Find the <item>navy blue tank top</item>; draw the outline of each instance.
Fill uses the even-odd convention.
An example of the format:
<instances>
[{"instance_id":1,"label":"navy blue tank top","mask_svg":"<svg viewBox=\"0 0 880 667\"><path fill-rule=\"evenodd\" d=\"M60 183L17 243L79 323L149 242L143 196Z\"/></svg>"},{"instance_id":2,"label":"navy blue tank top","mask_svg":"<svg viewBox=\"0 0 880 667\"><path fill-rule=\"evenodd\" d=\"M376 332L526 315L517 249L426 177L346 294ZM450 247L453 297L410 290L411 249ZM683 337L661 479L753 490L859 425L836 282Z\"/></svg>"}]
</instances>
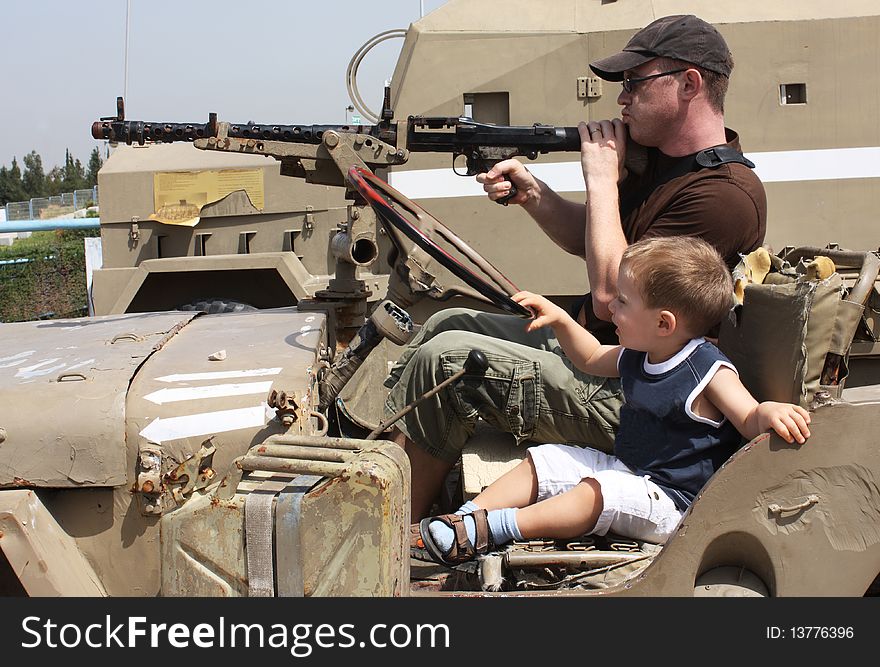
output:
<instances>
[{"instance_id":1,"label":"navy blue tank top","mask_svg":"<svg viewBox=\"0 0 880 667\"><path fill-rule=\"evenodd\" d=\"M624 349L618 361L624 399L619 430L615 439L614 454L636 474L647 475L668 494L679 510L684 511L712 475L743 443L743 438L725 417L719 422L694 414L691 409L693 401L703 390L718 369L725 366L735 370L733 365L715 345L701 338L692 340L675 356L659 365L647 362L647 353Z\"/></svg>"}]
</instances>

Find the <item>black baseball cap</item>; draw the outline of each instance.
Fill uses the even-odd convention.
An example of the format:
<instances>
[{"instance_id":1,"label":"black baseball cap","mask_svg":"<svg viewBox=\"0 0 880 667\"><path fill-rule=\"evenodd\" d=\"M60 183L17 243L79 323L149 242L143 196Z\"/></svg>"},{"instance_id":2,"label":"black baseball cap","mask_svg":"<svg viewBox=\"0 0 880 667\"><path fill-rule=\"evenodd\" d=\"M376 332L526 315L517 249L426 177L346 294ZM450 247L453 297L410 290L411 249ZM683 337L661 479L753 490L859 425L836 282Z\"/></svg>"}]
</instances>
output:
<instances>
[{"instance_id":1,"label":"black baseball cap","mask_svg":"<svg viewBox=\"0 0 880 667\"><path fill-rule=\"evenodd\" d=\"M693 15L673 15L657 19L635 34L621 52L590 64L591 69L602 79L610 81L622 81L624 71L632 69L654 58L663 57L684 61L728 77L731 72L729 49L723 37L712 25Z\"/></svg>"}]
</instances>

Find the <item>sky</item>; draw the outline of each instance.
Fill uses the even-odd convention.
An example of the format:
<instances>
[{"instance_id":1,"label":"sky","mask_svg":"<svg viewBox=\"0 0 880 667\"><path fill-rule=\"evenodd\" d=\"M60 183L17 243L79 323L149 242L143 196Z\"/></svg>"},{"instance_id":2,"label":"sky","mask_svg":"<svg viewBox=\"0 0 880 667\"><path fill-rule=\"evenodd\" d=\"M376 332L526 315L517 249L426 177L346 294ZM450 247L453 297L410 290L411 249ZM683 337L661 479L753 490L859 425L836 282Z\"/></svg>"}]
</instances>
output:
<instances>
[{"instance_id":1,"label":"sky","mask_svg":"<svg viewBox=\"0 0 880 667\"><path fill-rule=\"evenodd\" d=\"M349 61L361 46L383 31L405 28L443 4L446 0L381 0L377 2L346 0L89 0L0 0L0 165L9 166L14 156L21 167L23 156L34 149L41 155L45 172L64 162L66 148L85 165L93 148L105 145L90 136L91 123L103 116L116 116L116 98L125 92L126 118L158 122L206 122L211 111L224 121L287 124L344 124L349 100L345 78ZM381 107L383 83L391 77L403 40L398 38L383 41L368 52L358 70L357 87L366 105L377 113ZM126 77L126 24L128 37Z\"/></svg>"}]
</instances>

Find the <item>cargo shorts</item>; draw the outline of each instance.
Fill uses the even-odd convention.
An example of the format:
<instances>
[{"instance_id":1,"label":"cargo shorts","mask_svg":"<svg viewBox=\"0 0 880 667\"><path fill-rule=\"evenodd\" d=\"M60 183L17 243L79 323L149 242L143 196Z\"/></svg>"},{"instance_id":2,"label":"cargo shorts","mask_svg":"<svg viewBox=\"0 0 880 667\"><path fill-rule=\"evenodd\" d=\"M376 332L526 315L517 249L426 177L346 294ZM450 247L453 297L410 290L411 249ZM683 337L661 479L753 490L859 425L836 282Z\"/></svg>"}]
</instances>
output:
<instances>
[{"instance_id":1,"label":"cargo shorts","mask_svg":"<svg viewBox=\"0 0 880 667\"><path fill-rule=\"evenodd\" d=\"M490 365L486 373L469 373L456 383L424 401L397 423L398 428L431 456L454 464L480 419L501 430L512 434L517 442L561 442L611 452L622 400L619 379L600 378L578 371L564 354L550 326L526 333L527 320L514 316L456 308L441 311L429 318L403 351L384 384L390 389L385 406L386 417L395 413L460 370L471 350L479 348L485 355Z\"/></svg>"}]
</instances>

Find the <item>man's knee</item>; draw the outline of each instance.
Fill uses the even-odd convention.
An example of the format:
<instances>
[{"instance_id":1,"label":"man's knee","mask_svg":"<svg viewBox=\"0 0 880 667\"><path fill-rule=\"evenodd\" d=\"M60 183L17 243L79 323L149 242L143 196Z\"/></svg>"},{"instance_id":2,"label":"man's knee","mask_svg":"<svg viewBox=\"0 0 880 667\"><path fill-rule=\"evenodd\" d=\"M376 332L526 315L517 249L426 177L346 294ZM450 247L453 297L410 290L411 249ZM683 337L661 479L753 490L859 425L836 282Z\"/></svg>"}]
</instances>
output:
<instances>
[{"instance_id":1,"label":"man's knee","mask_svg":"<svg viewBox=\"0 0 880 667\"><path fill-rule=\"evenodd\" d=\"M443 332L462 329L467 330L469 325L473 323L475 315L477 311L465 308L448 308L439 311L430 316L422 326L422 331L424 331L426 336L432 337Z\"/></svg>"},{"instance_id":2,"label":"man's knee","mask_svg":"<svg viewBox=\"0 0 880 667\"><path fill-rule=\"evenodd\" d=\"M412 363L423 365L443 367L447 375L455 372L461 367L471 350L479 348L481 342L485 338L471 332L459 330L450 330L438 333L422 344L414 353Z\"/></svg>"}]
</instances>

